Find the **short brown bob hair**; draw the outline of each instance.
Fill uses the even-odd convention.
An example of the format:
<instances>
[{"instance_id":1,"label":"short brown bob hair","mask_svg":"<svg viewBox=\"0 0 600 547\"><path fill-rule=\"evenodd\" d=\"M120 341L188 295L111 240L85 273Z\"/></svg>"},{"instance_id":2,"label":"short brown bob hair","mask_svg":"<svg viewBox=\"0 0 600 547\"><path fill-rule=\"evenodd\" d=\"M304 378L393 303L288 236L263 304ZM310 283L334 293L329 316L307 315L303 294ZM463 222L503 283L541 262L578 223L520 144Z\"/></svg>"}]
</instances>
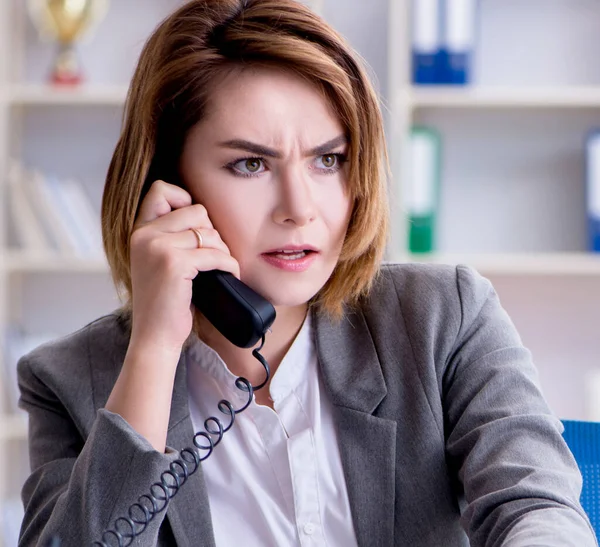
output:
<instances>
[{"instance_id":1,"label":"short brown bob hair","mask_svg":"<svg viewBox=\"0 0 600 547\"><path fill-rule=\"evenodd\" d=\"M193 0L184 4L162 22L145 43L127 95L121 133L108 170L102 202L102 227L104 247L114 282L126 309L131 307L130 239L139 205L153 182L158 179L180 185L179 161L186 135L205 115L212 84L229 71L265 64L291 71L315 84L337 113L348 138L349 190L353 205L349 226L338 263L328 281L311 301L334 318L342 318L344 304L355 304L368 293L378 272L388 238L388 202L386 193L388 164L382 118L376 93L358 56L338 33L307 7L295 0Z\"/></svg>"}]
</instances>

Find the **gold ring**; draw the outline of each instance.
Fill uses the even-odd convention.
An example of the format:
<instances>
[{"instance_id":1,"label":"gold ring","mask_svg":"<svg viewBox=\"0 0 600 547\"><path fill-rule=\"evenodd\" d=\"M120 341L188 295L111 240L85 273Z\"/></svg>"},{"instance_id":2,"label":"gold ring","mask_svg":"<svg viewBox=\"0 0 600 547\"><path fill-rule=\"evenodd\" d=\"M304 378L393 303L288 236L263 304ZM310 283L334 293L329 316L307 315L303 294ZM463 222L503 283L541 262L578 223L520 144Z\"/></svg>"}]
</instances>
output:
<instances>
[{"instance_id":1,"label":"gold ring","mask_svg":"<svg viewBox=\"0 0 600 547\"><path fill-rule=\"evenodd\" d=\"M191 229L194 233L196 236L198 244L198 248L201 249L203 248L203 238L201 233L199 229L195 228L191 228Z\"/></svg>"}]
</instances>

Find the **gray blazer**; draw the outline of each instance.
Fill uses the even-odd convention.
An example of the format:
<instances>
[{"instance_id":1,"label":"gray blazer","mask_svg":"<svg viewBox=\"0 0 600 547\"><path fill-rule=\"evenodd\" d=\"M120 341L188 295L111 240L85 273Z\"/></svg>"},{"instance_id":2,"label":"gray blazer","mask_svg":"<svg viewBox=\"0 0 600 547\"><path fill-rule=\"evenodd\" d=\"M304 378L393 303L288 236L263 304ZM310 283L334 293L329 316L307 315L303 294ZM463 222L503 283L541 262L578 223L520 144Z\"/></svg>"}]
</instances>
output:
<instances>
[{"instance_id":1,"label":"gray blazer","mask_svg":"<svg viewBox=\"0 0 600 547\"><path fill-rule=\"evenodd\" d=\"M337 325L312 311L321 373L333 407L356 537L361 547L418 546L557 546L590 547L598 545L586 516L578 502L582 477L561 435L562 425L543 399L534 365L490 283L468 267L413 265L385 265L370 297ZM29 413L29 441L32 472L22 490L25 513L19 546L42 545L53 533L61 536L64 546L90 545L150 487L175 458L175 451L190 445L193 433L187 402L186 351L182 352L175 381L166 454L159 454L119 416L103 409L121 367L128 344L128 322L117 312L99 319L68 336L40 347L21 359L18 368L22 407ZM213 546L209 502L201 469L193 475L134 545ZM252 526L252 522L236 522L235 526Z\"/></svg>"}]
</instances>

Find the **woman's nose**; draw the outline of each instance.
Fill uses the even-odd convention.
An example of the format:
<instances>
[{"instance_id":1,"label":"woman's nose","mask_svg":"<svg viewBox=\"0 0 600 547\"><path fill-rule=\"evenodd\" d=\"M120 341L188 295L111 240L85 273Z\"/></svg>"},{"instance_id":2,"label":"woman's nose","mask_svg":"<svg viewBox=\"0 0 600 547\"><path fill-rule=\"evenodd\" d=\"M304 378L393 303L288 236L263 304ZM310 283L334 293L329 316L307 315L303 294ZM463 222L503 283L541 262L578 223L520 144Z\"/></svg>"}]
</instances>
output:
<instances>
[{"instance_id":1,"label":"woman's nose","mask_svg":"<svg viewBox=\"0 0 600 547\"><path fill-rule=\"evenodd\" d=\"M279 174L277 183L278 187L278 199L273 213L274 221L278 223L292 223L299 226L305 225L313 221L316 216L316 209L314 191L311 182L311 176L300 168L293 167L283 170Z\"/></svg>"}]
</instances>

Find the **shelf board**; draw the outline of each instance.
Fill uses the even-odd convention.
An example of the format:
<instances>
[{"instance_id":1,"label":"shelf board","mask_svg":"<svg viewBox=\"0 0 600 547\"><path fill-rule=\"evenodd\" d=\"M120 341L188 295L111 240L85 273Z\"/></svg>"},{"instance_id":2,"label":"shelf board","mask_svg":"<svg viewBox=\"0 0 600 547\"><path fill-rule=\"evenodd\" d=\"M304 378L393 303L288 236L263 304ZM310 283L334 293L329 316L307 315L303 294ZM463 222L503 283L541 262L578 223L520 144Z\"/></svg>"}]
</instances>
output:
<instances>
[{"instance_id":1,"label":"shelf board","mask_svg":"<svg viewBox=\"0 0 600 547\"><path fill-rule=\"evenodd\" d=\"M448 107L471 108L485 107L489 108L524 107L530 108L559 107L600 107L600 86L504 87L500 86L488 87L466 86L414 86L401 91L404 97L408 96L409 103L413 108L437 107L444 108ZM5 91L6 102L13 105L123 105L127 94L127 85L90 85L77 88L63 88L42 84L10 85Z\"/></svg>"},{"instance_id":2,"label":"shelf board","mask_svg":"<svg viewBox=\"0 0 600 547\"><path fill-rule=\"evenodd\" d=\"M484 254L472 253L468 254L452 253L396 254L390 261L394 262L417 262L447 264L467 264L483 272L494 274L535 275L587 275L600 276L600 253L496 253ZM108 265L105 258L89 259L45 253L30 253L19 251L11 251L6 254L6 267L9 272L23 273L51 271L56 272L74 272L109 273Z\"/></svg>"},{"instance_id":3,"label":"shelf board","mask_svg":"<svg viewBox=\"0 0 600 547\"><path fill-rule=\"evenodd\" d=\"M20 251L10 251L6 253L6 268L8 272L21 273L46 272L50 271L57 272L73 272L108 273L109 269L105 258L95 258L91 259L74 256L65 256L54 253L36 253Z\"/></svg>"},{"instance_id":4,"label":"shelf board","mask_svg":"<svg viewBox=\"0 0 600 547\"><path fill-rule=\"evenodd\" d=\"M95 105L99 106L106 105L120 106L124 104L127 92L127 85L92 85L75 88L63 88L42 84L22 84L8 87L5 92L7 104L14 105Z\"/></svg>"},{"instance_id":5,"label":"shelf board","mask_svg":"<svg viewBox=\"0 0 600 547\"><path fill-rule=\"evenodd\" d=\"M546 275L577 276L582 275L600 276L600 254L586 253L510 253L488 254L453 254L449 253L415 254L396 255L393 262L418 262L448 264L466 264L485 274L520 275Z\"/></svg>"},{"instance_id":6,"label":"shelf board","mask_svg":"<svg viewBox=\"0 0 600 547\"><path fill-rule=\"evenodd\" d=\"M516 108L571 108L600 107L600 86L563 86L535 87L486 87L468 86L464 87L450 86L412 86L408 92L409 104L414 108Z\"/></svg>"},{"instance_id":7,"label":"shelf board","mask_svg":"<svg viewBox=\"0 0 600 547\"><path fill-rule=\"evenodd\" d=\"M26 439L28 426L27 421L27 416L24 414L7 414L3 415L0 415L0 441L16 440L21 439Z\"/></svg>"}]
</instances>

